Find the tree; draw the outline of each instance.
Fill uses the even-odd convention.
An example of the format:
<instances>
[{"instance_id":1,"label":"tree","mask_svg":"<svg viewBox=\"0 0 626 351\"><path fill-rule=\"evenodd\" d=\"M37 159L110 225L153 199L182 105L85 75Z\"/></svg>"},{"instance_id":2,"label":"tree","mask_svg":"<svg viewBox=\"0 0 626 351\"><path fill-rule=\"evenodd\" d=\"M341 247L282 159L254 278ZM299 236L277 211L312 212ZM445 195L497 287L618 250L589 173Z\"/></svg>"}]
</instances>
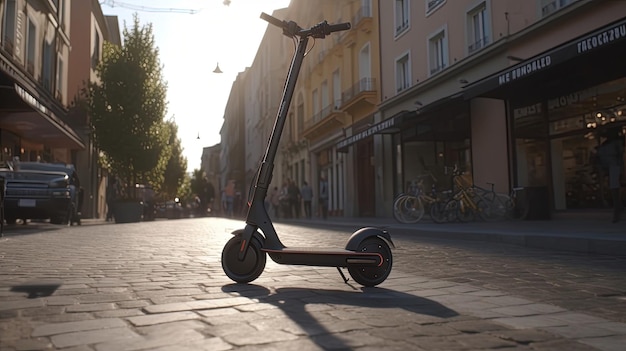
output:
<instances>
[{"instance_id":1,"label":"tree","mask_svg":"<svg viewBox=\"0 0 626 351\"><path fill-rule=\"evenodd\" d=\"M161 191L166 197L168 199L184 196L181 192L186 175L187 163L187 159L182 155L183 149L181 145L181 140L177 137L178 127L174 121L167 121L166 125L170 130L168 143L171 151L165 170L163 184Z\"/></svg>"},{"instance_id":2,"label":"tree","mask_svg":"<svg viewBox=\"0 0 626 351\"><path fill-rule=\"evenodd\" d=\"M150 182L158 190L163 181L163 175L171 152L168 143L171 131L163 121L166 111L166 95L167 85L162 76L162 69L154 39L151 23L141 27L137 13L133 15L133 25L123 29L124 44L120 47L105 42L102 59L96 69L99 82L89 84L87 91L87 103L91 118L91 130L95 145L103 152L103 164L118 178L123 197L134 197L134 184Z\"/></svg>"}]
</instances>

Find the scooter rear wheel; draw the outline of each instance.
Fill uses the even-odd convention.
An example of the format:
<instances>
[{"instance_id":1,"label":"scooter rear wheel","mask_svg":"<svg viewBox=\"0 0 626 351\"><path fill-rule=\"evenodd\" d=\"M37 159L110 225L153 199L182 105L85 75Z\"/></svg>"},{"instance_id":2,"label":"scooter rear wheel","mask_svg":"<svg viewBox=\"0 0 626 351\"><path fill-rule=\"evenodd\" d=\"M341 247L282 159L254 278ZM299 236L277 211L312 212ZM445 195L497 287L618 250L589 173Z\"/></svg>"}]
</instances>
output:
<instances>
[{"instance_id":1,"label":"scooter rear wheel","mask_svg":"<svg viewBox=\"0 0 626 351\"><path fill-rule=\"evenodd\" d=\"M391 271L392 265L392 253L390 248L386 241L378 237L371 237L364 240L359 244L358 249L359 252L379 253L383 257L383 262L381 266L347 266L350 276L358 283L367 287L373 287L383 282L387 278Z\"/></svg>"},{"instance_id":2,"label":"scooter rear wheel","mask_svg":"<svg viewBox=\"0 0 626 351\"><path fill-rule=\"evenodd\" d=\"M253 237L247 250L244 260L239 260L238 255L242 242L241 236L237 235L230 239L226 244L222 252L222 267L225 273L229 278L238 283L248 283L258 278L265 268L266 262L266 256L265 252L261 251L262 245L258 238Z\"/></svg>"}]
</instances>

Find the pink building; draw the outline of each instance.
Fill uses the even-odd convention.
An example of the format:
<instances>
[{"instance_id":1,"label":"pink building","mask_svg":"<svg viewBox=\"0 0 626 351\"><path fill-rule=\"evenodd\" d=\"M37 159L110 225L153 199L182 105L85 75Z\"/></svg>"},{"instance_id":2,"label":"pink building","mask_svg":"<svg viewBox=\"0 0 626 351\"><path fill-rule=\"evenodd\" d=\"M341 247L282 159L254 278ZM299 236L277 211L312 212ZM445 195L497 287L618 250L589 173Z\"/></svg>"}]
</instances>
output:
<instances>
[{"instance_id":1,"label":"pink building","mask_svg":"<svg viewBox=\"0 0 626 351\"><path fill-rule=\"evenodd\" d=\"M424 1L394 0L379 3L382 102L379 106L378 126L373 126L376 155L385 162L377 165L383 178L376 215L389 215L394 195L403 190L407 182L428 171L435 173L441 188L449 188L449 175L445 168L457 165L470 174L475 184L481 186L494 182L497 191L508 192L512 186L523 186L535 202L533 218L545 218L558 211L582 209L588 211L609 206L611 199L606 188L606 180L591 163L590 156L599 142L598 130L614 126L622 129L626 124L626 66L623 62L626 52L626 1L555 0L518 1L514 0L428 0Z\"/></svg>"}]
</instances>

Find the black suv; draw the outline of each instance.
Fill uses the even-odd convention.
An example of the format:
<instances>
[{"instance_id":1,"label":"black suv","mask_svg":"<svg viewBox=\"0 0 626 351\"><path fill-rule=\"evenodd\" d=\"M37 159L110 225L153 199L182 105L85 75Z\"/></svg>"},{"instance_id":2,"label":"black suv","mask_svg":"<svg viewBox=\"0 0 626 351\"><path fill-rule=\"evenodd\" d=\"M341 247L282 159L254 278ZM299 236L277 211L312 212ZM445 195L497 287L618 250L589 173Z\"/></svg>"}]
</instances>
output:
<instances>
[{"instance_id":1,"label":"black suv","mask_svg":"<svg viewBox=\"0 0 626 351\"><path fill-rule=\"evenodd\" d=\"M73 165L51 163L29 162L21 162L17 161L8 164L5 168L0 169L0 175L5 181L4 216L7 224L14 224L17 219L50 219L50 223L71 225L80 223L80 210L82 194L77 174Z\"/></svg>"}]
</instances>

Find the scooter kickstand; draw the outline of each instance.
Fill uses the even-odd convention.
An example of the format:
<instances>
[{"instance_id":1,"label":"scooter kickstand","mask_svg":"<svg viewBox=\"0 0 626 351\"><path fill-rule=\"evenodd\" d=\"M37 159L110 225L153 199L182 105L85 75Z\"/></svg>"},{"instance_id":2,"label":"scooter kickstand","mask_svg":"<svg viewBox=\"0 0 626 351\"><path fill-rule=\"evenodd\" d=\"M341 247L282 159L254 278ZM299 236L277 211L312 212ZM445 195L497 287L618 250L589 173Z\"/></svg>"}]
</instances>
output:
<instances>
[{"instance_id":1,"label":"scooter kickstand","mask_svg":"<svg viewBox=\"0 0 626 351\"><path fill-rule=\"evenodd\" d=\"M336 267L339 273L344 281L344 283L348 284L349 278L346 278L346 277L342 271L340 267Z\"/></svg>"}]
</instances>

